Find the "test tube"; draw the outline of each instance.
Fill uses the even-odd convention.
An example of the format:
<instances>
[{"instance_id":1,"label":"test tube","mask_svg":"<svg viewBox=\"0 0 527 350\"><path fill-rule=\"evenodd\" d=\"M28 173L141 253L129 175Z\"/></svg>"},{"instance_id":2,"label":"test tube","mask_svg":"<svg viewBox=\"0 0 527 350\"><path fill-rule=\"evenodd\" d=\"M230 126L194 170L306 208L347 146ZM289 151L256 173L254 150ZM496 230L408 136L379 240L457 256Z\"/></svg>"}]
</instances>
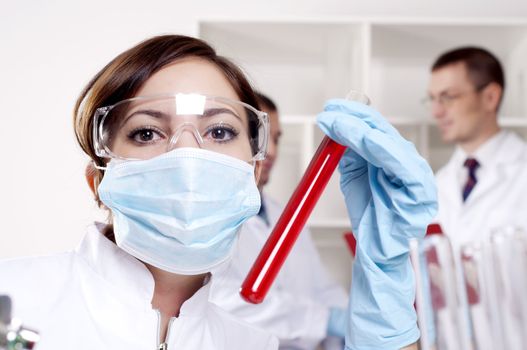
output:
<instances>
[{"instance_id":1,"label":"test tube","mask_svg":"<svg viewBox=\"0 0 527 350\"><path fill-rule=\"evenodd\" d=\"M434 336L432 327L429 327L431 320L431 315L426 312L428 305L429 298L427 298L428 290L426 286L427 277L424 272L423 259L421 259L422 255L420 251L420 245L418 239L412 238L409 243L410 258L414 272L416 287L416 298L415 303L417 314L417 319L420 330L421 336L419 340L420 350L431 350L431 340L433 340Z\"/></svg>"},{"instance_id":2,"label":"test tube","mask_svg":"<svg viewBox=\"0 0 527 350\"><path fill-rule=\"evenodd\" d=\"M262 302L280 270L313 209L324 190L347 147L338 144L325 135L293 194L284 209L268 239L241 286L240 294L243 299L251 303L257 304ZM369 98L361 92L353 90L345 97L349 100L363 103L369 105Z\"/></svg>"},{"instance_id":3,"label":"test tube","mask_svg":"<svg viewBox=\"0 0 527 350\"><path fill-rule=\"evenodd\" d=\"M448 237L444 235L436 235L427 236L423 240L423 247L425 259L426 272L428 276L431 304L432 317L436 332L435 341L437 349L446 350L465 350L473 348L468 341L469 337L467 331L460 313L461 304L458 296L457 273L452 246Z\"/></svg>"},{"instance_id":4,"label":"test tube","mask_svg":"<svg viewBox=\"0 0 527 350\"><path fill-rule=\"evenodd\" d=\"M503 338L502 327L499 321L497 309L497 300L495 290L495 282L492 259L489 241L467 243L461 247L461 258L468 303L468 308L471 321L473 339L478 350L503 349L505 343Z\"/></svg>"},{"instance_id":5,"label":"test tube","mask_svg":"<svg viewBox=\"0 0 527 350\"><path fill-rule=\"evenodd\" d=\"M525 272L522 268L521 256L516 248L522 245L521 241L518 237L517 229L513 226L507 226L497 230L494 230L491 236L491 246L495 279L493 285L496 290L497 299L496 297L498 315L500 320L499 322L503 329L503 338L506 343L505 347L510 350L519 350L525 348L524 319L523 311L524 295L525 291L522 279Z\"/></svg>"}]
</instances>

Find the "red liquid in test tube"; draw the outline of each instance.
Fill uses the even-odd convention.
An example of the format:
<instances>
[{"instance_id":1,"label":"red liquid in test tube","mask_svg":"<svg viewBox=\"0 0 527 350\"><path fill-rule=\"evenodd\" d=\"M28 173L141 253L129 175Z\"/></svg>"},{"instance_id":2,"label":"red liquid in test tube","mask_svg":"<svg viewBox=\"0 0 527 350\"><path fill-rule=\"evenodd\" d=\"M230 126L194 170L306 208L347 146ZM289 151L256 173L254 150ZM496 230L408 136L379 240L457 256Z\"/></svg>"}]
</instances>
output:
<instances>
[{"instance_id":1,"label":"red liquid in test tube","mask_svg":"<svg viewBox=\"0 0 527 350\"><path fill-rule=\"evenodd\" d=\"M338 144L325 135L308 167L265 244L241 286L240 293L243 299L251 303L257 304L262 302L275 279L317 202L324 190L347 147ZM369 99L362 93L352 90L345 99L369 104Z\"/></svg>"}]
</instances>

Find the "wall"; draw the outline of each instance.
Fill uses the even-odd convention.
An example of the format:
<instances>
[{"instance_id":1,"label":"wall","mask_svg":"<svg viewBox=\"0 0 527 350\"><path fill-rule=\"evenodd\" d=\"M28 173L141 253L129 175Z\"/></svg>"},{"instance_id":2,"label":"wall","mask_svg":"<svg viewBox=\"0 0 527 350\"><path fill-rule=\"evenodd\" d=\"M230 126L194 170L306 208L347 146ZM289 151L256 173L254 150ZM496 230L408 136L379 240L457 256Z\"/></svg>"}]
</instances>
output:
<instances>
[{"instance_id":1,"label":"wall","mask_svg":"<svg viewBox=\"0 0 527 350\"><path fill-rule=\"evenodd\" d=\"M491 17L512 17L527 16L527 1L433 1L413 0L401 1L305 0L283 1L277 0L255 3L247 1L203 1L186 4L174 1L108 1L96 0L77 4L68 0L45 1L3 1L0 9L0 78L1 133L0 142L1 166L0 179L2 199L0 203L0 257L10 257L30 254L45 254L75 247L82 235L85 227L95 218L101 219L105 216L97 211L83 177L86 159L75 142L71 124L71 112L77 95L93 74L118 53L148 36L170 32L197 35L197 20L213 18L252 19L319 18L330 19L343 17L382 16L398 20L402 17Z\"/></svg>"}]
</instances>

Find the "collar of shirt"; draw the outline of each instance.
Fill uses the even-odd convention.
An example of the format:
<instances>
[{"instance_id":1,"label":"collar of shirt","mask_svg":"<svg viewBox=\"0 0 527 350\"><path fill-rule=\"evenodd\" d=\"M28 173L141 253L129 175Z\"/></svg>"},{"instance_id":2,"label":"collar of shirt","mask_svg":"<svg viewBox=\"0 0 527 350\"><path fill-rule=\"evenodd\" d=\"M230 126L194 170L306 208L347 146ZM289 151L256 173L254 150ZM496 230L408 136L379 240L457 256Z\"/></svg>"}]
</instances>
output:
<instances>
[{"instance_id":1,"label":"collar of shirt","mask_svg":"<svg viewBox=\"0 0 527 350\"><path fill-rule=\"evenodd\" d=\"M468 174L468 170L464 165L465 160L468 158L474 158L478 161L479 165L478 169L476 171L476 178L485 177L485 173L489 170L490 165L495 162L507 136L507 131L501 130L483 144L472 154L467 154L461 147L457 146L453 158L457 172L458 183L461 191L467 180Z\"/></svg>"},{"instance_id":2,"label":"collar of shirt","mask_svg":"<svg viewBox=\"0 0 527 350\"><path fill-rule=\"evenodd\" d=\"M97 223L88 228L88 232L76 250L79 257L88 265L91 270L103 280L106 285L94 285L90 287L99 290L108 290L118 294L123 301L128 301L136 307L142 307L146 310L152 310L151 302L154 290L154 280L152 275L142 262L127 253L105 237L102 232L105 224ZM180 316L202 316L208 303L210 291L210 277L205 283L192 297L185 301L181 307Z\"/></svg>"},{"instance_id":3,"label":"collar of shirt","mask_svg":"<svg viewBox=\"0 0 527 350\"><path fill-rule=\"evenodd\" d=\"M260 209L257 215L257 217L258 217L263 220L268 228L270 225L269 215L268 213L266 201L265 202L264 197L262 193L260 194L261 198L261 202Z\"/></svg>"}]
</instances>

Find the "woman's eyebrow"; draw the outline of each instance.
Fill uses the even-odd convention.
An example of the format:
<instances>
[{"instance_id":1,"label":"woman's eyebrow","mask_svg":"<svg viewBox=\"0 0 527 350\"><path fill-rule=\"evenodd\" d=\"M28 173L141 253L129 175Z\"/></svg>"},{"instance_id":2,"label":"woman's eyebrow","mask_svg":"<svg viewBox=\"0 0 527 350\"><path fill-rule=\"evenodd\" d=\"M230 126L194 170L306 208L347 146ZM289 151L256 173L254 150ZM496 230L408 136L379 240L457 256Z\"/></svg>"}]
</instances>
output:
<instances>
[{"instance_id":1,"label":"woman's eyebrow","mask_svg":"<svg viewBox=\"0 0 527 350\"><path fill-rule=\"evenodd\" d=\"M140 114L147 115L153 117L157 119L161 119L170 120L171 118L170 114L165 113L157 110L147 109L142 109L133 112L123 120L122 126L126 124L128 120L137 115L142 115ZM238 119L243 122L241 118L233 111L227 108L209 108L204 111L202 115L199 115L199 117L203 117L205 118L212 117L219 114L230 114Z\"/></svg>"},{"instance_id":2,"label":"woman's eyebrow","mask_svg":"<svg viewBox=\"0 0 527 350\"><path fill-rule=\"evenodd\" d=\"M170 115L166 113L157 110L147 109L142 109L134 112L125 118L121 125L125 125L128 121L128 120L137 115L147 115L153 117L157 119L161 119L170 120Z\"/></svg>"},{"instance_id":3,"label":"woman's eyebrow","mask_svg":"<svg viewBox=\"0 0 527 350\"><path fill-rule=\"evenodd\" d=\"M218 114L230 114L235 117L239 119L242 123L243 122L241 118L233 111L231 109L225 108L207 108L209 109L205 109L204 114L203 112L202 117L212 117Z\"/></svg>"}]
</instances>

